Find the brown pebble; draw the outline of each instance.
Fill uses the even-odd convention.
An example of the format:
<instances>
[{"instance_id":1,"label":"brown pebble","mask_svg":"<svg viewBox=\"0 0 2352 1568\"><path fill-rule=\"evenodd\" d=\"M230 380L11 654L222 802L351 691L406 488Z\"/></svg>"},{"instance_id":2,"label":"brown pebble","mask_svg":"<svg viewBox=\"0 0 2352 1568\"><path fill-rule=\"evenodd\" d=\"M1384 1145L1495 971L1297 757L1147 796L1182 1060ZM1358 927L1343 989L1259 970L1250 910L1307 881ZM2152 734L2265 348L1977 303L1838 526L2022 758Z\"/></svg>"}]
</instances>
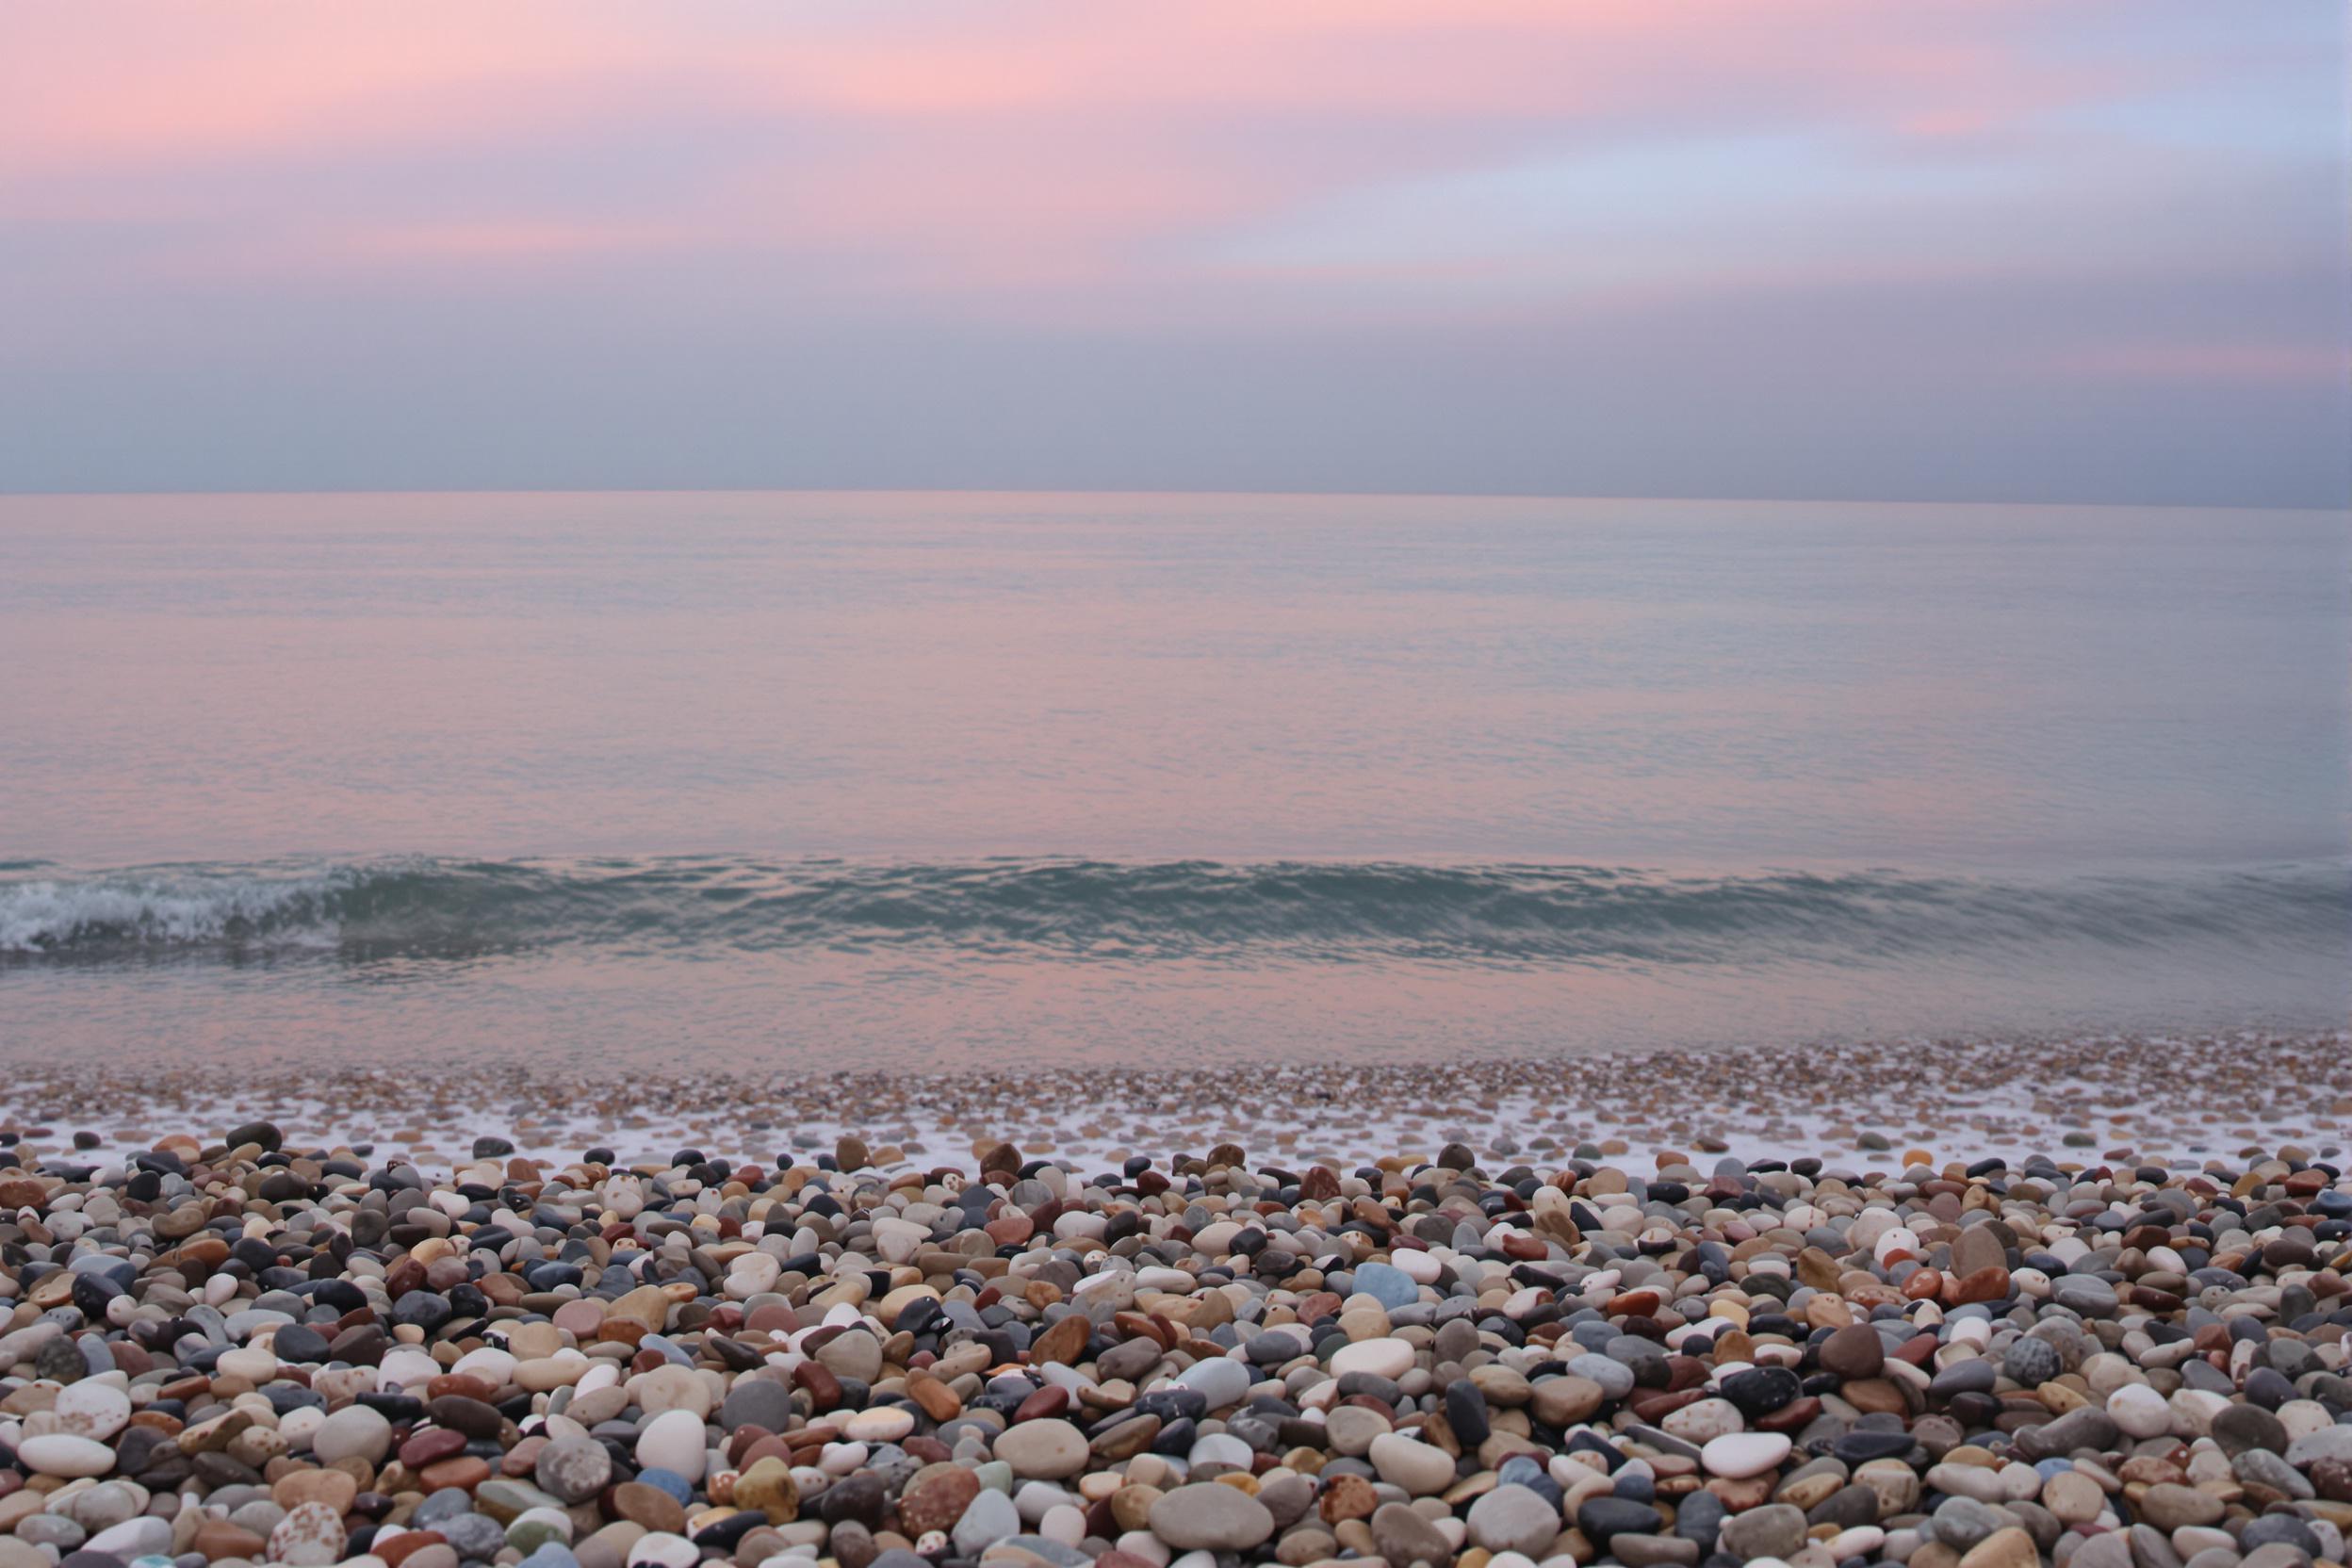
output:
<instances>
[{"instance_id":1,"label":"brown pebble","mask_svg":"<svg viewBox=\"0 0 2352 1568\"><path fill-rule=\"evenodd\" d=\"M445 1538L439 1532L430 1529L413 1529L370 1546L370 1552L384 1560L388 1568L397 1568L409 1556L425 1547L444 1544Z\"/></svg>"},{"instance_id":2,"label":"brown pebble","mask_svg":"<svg viewBox=\"0 0 2352 1568\"><path fill-rule=\"evenodd\" d=\"M674 1496L659 1488L631 1480L613 1487L610 1495L611 1507L619 1518L643 1527L649 1531L679 1533L685 1523L685 1511Z\"/></svg>"},{"instance_id":3,"label":"brown pebble","mask_svg":"<svg viewBox=\"0 0 2352 1568\"><path fill-rule=\"evenodd\" d=\"M449 1488L471 1491L492 1478L492 1468L486 1461L470 1455L460 1455L424 1467L417 1474L422 1490L429 1492Z\"/></svg>"}]
</instances>

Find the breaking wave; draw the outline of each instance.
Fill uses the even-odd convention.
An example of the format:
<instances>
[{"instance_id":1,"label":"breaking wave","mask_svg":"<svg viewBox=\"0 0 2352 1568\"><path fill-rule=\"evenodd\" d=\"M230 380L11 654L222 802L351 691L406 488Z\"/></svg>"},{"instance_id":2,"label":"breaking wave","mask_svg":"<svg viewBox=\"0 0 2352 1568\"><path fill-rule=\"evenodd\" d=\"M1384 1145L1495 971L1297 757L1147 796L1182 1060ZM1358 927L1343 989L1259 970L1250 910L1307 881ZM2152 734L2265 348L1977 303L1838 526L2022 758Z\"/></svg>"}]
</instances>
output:
<instances>
[{"instance_id":1,"label":"breaking wave","mask_svg":"<svg viewBox=\"0 0 2352 1568\"><path fill-rule=\"evenodd\" d=\"M14 964L328 954L357 960L585 946L662 952L925 948L1012 957L1348 962L1402 958L1506 965L1575 963L1766 964L1793 958L1853 963L2069 942L2153 949L2182 939L2344 953L2352 939L2352 867L2331 862L2156 875L2002 880L1872 872L1694 876L1589 866L1018 859L934 865L693 858L510 862L408 859L340 864L179 865L78 874L34 862L0 863L0 960Z\"/></svg>"}]
</instances>

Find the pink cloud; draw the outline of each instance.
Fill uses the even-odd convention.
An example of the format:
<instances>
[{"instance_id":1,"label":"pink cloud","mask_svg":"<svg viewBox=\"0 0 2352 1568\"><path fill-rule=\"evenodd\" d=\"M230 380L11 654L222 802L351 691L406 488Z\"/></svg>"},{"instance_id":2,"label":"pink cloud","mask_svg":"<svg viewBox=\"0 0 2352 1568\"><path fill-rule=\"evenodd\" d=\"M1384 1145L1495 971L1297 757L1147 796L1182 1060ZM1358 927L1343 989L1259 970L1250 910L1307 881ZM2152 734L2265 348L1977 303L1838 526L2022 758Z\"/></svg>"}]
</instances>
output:
<instances>
[{"instance_id":1,"label":"pink cloud","mask_svg":"<svg viewBox=\"0 0 2352 1568\"><path fill-rule=\"evenodd\" d=\"M2100 87L2100 76L1973 38L1999 6L1912 8L1891 23L1847 0L1794 0L1768 9L1719 0L1659 7L1486 0L1438 8L1389 0L1299 0L1276 8L1232 0L1148 8L1013 0L977 9L814 14L716 3L689 17L632 6L523 0L490 10L416 5L386 12L228 2L189 12L121 0L91 0L23 18L0 74L0 168L22 173L90 172L489 139L552 125L703 110L984 129L1007 123L1152 127L1171 136L1229 128L1207 117L1367 115L1382 122L1575 120L1700 112L1728 92L1809 115L1837 113L1931 124L2064 103Z\"/></svg>"},{"instance_id":2,"label":"pink cloud","mask_svg":"<svg viewBox=\"0 0 2352 1568\"><path fill-rule=\"evenodd\" d=\"M916 9L780 8L762 0L715 0L685 9L608 0L514 0L490 9L430 0L390 10L223 0L196 11L130 0L83 0L30 13L0 63L0 207L18 221L126 228L124 242L78 265L124 282L360 282L439 290L463 278L561 277L618 258L668 255L748 272L790 266L801 289L833 298L971 299L1076 321L1219 311L1236 298L1348 281L1441 288L1457 313L1509 310L1511 291L1542 286L1544 257L1430 261L1415 278L1378 254L1295 268L1236 266L1217 245L1353 190L1449 177L1544 152L1803 128L1845 150L1971 147L2020 124L2121 91L2122 67L2034 46L2035 7L2007 0L1943 0L1894 9L1857 0L1680 0L1674 6L1546 1L1207 0L1168 8L1027 0ZM1774 255L1695 242L1677 231L1665 237L1710 281L1735 266L1751 287L1941 264L1976 276L2013 267L2013 256ZM675 177L604 181L598 165L674 144ZM1612 285L1620 294L1692 287L1678 272ZM548 180L545 164L568 158L573 179Z\"/></svg>"}]
</instances>

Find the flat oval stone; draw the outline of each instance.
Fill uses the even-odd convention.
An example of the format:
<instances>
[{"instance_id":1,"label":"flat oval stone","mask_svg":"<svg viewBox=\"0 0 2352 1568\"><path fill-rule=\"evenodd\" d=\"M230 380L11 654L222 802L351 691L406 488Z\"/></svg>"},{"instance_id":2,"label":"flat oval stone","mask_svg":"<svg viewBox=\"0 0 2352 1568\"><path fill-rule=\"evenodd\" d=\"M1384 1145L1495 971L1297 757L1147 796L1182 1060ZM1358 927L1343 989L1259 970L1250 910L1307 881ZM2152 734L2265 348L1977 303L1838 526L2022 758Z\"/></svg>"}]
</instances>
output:
<instances>
[{"instance_id":1,"label":"flat oval stone","mask_svg":"<svg viewBox=\"0 0 2352 1568\"><path fill-rule=\"evenodd\" d=\"M60 1433L98 1440L109 1439L129 1422L133 1406L127 1391L90 1378L68 1385L57 1394L53 1409Z\"/></svg>"},{"instance_id":2,"label":"flat oval stone","mask_svg":"<svg viewBox=\"0 0 2352 1568\"><path fill-rule=\"evenodd\" d=\"M1149 1525L1152 1534L1179 1551L1237 1552L1252 1548L1271 1536L1276 1526L1272 1512L1257 1498L1235 1488L1211 1481L1180 1487L1162 1495L1149 1509Z\"/></svg>"},{"instance_id":3,"label":"flat oval stone","mask_svg":"<svg viewBox=\"0 0 2352 1568\"><path fill-rule=\"evenodd\" d=\"M1393 1380L1402 1378L1415 1364L1415 1353L1408 1341L1393 1338L1373 1338L1350 1343L1339 1348L1331 1357L1330 1369L1334 1377L1344 1377L1352 1373L1364 1373Z\"/></svg>"},{"instance_id":4,"label":"flat oval stone","mask_svg":"<svg viewBox=\"0 0 2352 1568\"><path fill-rule=\"evenodd\" d=\"M89 1437L66 1433L50 1433L24 1439L17 1448L17 1459L34 1473L68 1478L103 1476L115 1469L116 1452L105 1444Z\"/></svg>"},{"instance_id":5,"label":"flat oval stone","mask_svg":"<svg viewBox=\"0 0 2352 1568\"><path fill-rule=\"evenodd\" d=\"M1791 1440L1783 1433L1758 1431L1728 1433L1707 1442L1701 1449L1701 1462L1709 1473L1736 1480L1756 1476L1776 1467L1792 1451Z\"/></svg>"},{"instance_id":6,"label":"flat oval stone","mask_svg":"<svg viewBox=\"0 0 2352 1568\"><path fill-rule=\"evenodd\" d=\"M1415 1496L1434 1494L1451 1484L1456 1475L1456 1462L1444 1450L1402 1433L1388 1432L1376 1437L1369 1446L1368 1457L1380 1478Z\"/></svg>"},{"instance_id":7,"label":"flat oval stone","mask_svg":"<svg viewBox=\"0 0 2352 1568\"><path fill-rule=\"evenodd\" d=\"M915 1430L916 1415L912 1411L897 1406L883 1406L857 1413L843 1425L843 1435L853 1441L871 1443L895 1443Z\"/></svg>"},{"instance_id":8,"label":"flat oval stone","mask_svg":"<svg viewBox=\"0 0 2352 1568\"><path fill-rule=\"evenodd\" d=\"M1086 1466L1088 1456L1087 1441L1078 1429L1064 1419L1028 1421L1010 1427L994 1441L994 1456L1011 1466L1014 1474L1024 1478L1054 1479L1074 1474Z\"/></svg>"}]
</instances>

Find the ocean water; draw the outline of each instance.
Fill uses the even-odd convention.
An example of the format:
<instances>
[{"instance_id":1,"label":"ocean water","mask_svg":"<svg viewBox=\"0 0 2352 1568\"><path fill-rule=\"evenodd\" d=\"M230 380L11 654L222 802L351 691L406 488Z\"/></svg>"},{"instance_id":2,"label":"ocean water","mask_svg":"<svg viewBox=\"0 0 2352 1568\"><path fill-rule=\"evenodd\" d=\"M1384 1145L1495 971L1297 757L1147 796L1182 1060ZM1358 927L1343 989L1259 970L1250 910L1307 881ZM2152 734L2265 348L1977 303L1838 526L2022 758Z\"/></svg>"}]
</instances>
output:
<instances>
[{"instance_id":1,"label":"ocean water","mask_svg":"<svg viewBox=\"0 0 2352 1568\"><path fill-rule=\"evenodd\" d=\"M2352 532L2340 514L1485 498L703 494L0 498L0 1059L670 1066L925 1070L1540 1055L1604 1047L2042 1032L2342 1027L2352 1003Z\"/></svg>"}]
</instances>

